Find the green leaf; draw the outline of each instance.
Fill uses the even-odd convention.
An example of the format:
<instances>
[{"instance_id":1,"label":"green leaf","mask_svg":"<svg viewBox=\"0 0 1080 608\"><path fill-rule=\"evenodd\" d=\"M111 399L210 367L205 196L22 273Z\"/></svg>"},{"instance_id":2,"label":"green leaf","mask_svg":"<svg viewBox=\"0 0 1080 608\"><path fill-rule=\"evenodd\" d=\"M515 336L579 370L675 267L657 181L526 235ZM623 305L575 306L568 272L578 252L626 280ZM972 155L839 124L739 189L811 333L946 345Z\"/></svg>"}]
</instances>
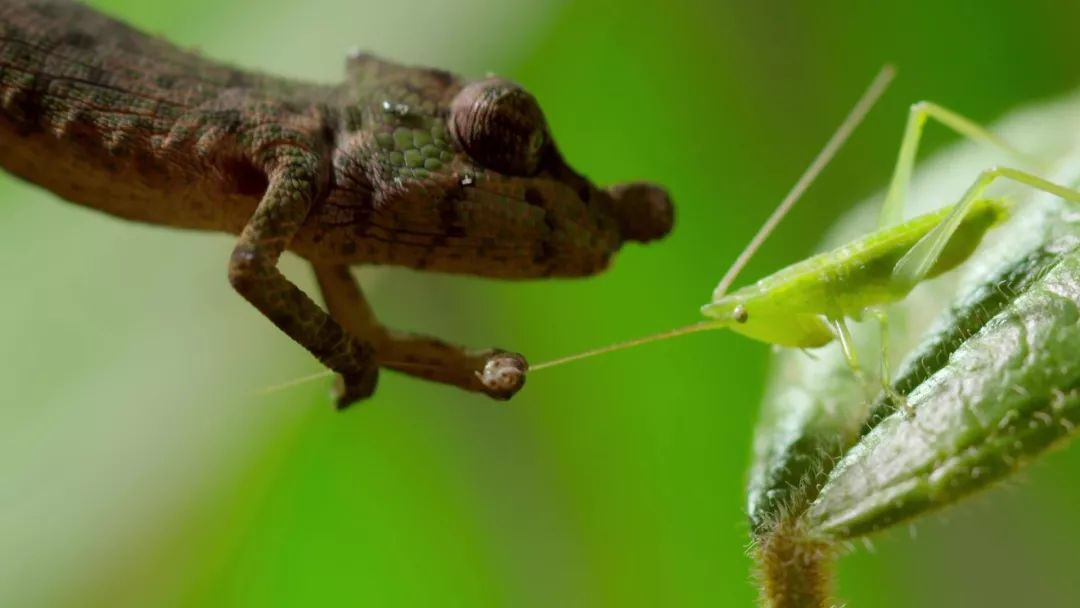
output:
<instances>
[{"instance_id":1,"label":"green leaf","mask_svg":"<svg viewBox=\"0 0 1080 608\"><path fill-rule=\"evenodd\" d=\"M755 440L755 457L748 493L750 519L759 543L775 529L796 529L808 538L838 541L859 537L952 503L1007 476L1071 436L1080 420L1080 207L1018 188L996 188L994 194L1018 201L1020 210L963 268L918 289L890 311L893 354L904 357L894 384L916 412L910 417L879 399L872 403L853 378L834 344L812 354L787 350L777 353ZM1072 99L1021 113L995 130L1030 150L1062 161L1050 178L1075 187L1080 181L1080 146L1062 137L1061 120L1080 105L1080 100ZM919 211L953 202L980 171L1000 161L963 145L919 172L912 193ZM834 245L872 227L875 200L856 210L827 244ZM867 368L880 356L874 327L864 323L855 336Z\"/></svg>"},{"instance_id":2,"label":"green leaf","mask_svg":"<svg viewBox=\"0 0 1080 608\"><path fill-rule=\"evenodd\" d=\"M938 349L928 351L928 357L948 358L940 368L926 375L907 395L916 415L893 414L885 417L844 454L804 516L809 531L832 538L850 538L871 532L953 502L1014 471L1073 433L1080 418L1080 257L1075 251L1034 270L1042 276L1025 290L1009 293L1001 309L953 349L950 340L934 341ZM955 325L944 328L942 335L949 337L981 316L978 308L969 308L970 316L957 317ZM1043 258L1044 250L1019 261L1023 268L1034 258Z\"/></svg>"}]
</instances>

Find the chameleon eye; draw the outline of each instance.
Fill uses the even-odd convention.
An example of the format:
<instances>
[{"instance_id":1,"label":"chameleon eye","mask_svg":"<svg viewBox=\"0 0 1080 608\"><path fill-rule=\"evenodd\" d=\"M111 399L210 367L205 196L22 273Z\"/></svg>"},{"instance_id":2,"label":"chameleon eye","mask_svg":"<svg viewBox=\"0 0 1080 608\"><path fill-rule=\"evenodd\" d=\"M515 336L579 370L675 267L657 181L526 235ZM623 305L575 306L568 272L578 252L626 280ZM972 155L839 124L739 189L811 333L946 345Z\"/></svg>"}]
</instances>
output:
<instances>
[{"instance_id":1,"label":"chameleon eye","mask_svg":"<svg viewBox=\"0 0 1080 608\"><path fill-rule=\"evenodd\" d=\"M455 96L450 109L451 132L468 155L479 164L504 174L528 177L538 170L548 139L545 119L534 97L518 85L503 79L493 77L468 84Z\"/></svg>"}]
</instances>

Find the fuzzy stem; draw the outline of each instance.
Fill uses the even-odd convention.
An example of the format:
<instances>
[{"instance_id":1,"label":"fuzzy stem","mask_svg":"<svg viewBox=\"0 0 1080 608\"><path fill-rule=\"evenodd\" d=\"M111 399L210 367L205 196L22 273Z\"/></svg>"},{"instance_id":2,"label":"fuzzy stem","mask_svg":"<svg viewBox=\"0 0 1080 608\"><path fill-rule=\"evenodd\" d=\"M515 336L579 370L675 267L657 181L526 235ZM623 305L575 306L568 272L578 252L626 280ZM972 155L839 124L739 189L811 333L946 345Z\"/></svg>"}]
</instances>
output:
<instances>
[{"instance_id":1,"label":"fuzzy stem","mask_svg":"<svg viewBox=\"0 0 1080 608\"><path fill-rule=\"evenodd\" d=\"M829 608L832 585L832 565L834 558L834 545L821 540L809 538L796 526L788 522L782 522L759 537L754 556L758 567L758 577L761 589L761 605L765 608Z\"/></svg>"}]
</instances>

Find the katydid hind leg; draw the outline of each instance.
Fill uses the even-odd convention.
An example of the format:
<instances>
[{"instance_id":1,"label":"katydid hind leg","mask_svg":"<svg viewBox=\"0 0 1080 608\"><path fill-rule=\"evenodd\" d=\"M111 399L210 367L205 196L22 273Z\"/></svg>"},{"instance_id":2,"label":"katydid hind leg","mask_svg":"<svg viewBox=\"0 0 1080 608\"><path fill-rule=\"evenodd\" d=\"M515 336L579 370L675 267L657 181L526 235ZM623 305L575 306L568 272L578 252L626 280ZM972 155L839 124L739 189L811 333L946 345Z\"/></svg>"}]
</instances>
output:
<instances>
[{"instance_id":1,"label":"katydid hind leg","mask_svg":"<svg viewBox=\"0 0 1080 608\"><path fill-rule=\"evenodd\" d=\"M1080 204L1080 191L1057 184L1031 173L1018 169L1006 167L995 167L982 172L975 180L944 220L924 236L898 261L893 270L892 279L907 287L913 287L924 279L936 263L949 240L955 232L970 209L990 184L1000 177Z\"/></svg>"},{"instance_id":2,"label":"katydid hind leg","mask_svg":"<svg viewBox=\"0 0 1080 608\"><path fill-rule=\"evenodd\" d=\"M923 130L928 119L932 118L961 135L999 150L1023 165L1034 168L1042 165L1038 160L1024 153L977 123L953 111L934 103L923 101L911 106L893 174L879 217L879 228L884 228L900 223L903 218L903 211Z\"/></svg>"}]
</instances>

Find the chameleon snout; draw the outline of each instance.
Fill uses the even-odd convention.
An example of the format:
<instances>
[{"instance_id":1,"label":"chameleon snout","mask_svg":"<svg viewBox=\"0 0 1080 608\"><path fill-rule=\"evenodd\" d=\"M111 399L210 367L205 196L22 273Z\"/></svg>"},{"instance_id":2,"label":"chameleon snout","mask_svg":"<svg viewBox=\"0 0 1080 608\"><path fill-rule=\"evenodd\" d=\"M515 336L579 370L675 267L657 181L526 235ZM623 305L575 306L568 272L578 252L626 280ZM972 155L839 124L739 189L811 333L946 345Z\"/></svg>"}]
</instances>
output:
<instances>
[{"instance_id":1,"label":"chameleon snout","mask_svg":"<svg viewBox=\"0 0 1080 608\"><path fill-rule=\"evenodd\" d=\"M673 227L674 217L674 207L666 190L654 184L643 182L633 182L610 186L607 191L614 201L613 213L618 224L623 239L640 242L647 242L661 238L667 235Z\"/></svg>"}]
</instances>

